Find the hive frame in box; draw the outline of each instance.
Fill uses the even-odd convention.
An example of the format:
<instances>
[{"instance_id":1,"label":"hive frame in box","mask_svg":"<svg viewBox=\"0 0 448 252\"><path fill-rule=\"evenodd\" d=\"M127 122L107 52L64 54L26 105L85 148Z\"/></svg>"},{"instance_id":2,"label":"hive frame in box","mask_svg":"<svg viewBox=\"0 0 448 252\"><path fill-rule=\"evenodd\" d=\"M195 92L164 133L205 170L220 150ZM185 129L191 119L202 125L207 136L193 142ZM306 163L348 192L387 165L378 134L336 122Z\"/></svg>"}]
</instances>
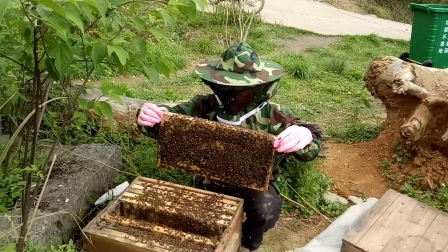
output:
<instances>
[{"instance_id":1,"label":"hive frame in box","mask_svg":"<svg viewBox=\"0 0 448 252\"><path fill-rule=\"evenodd\" d=\"M243 218L243 200L238 198L214 193L190 187L183 186L162 181L141 177L137 177L130 185L116 200L111 203L96 216L83 230L83 248L85 252L171 252L166 245L161 244L150 246L141 242L135 237L124 232L101 226L102 221L108 221L115 222L120 225L129 226L134 225L130 219L117 221L111 218L111 213L118 210L117 206L122 202L133 202L132 197L143 192L143 185L148 184L162 190L172 190L179 189L188 191L189 196L193 195L197 197L206 197L212 195L218 195L223 198L219 200L227 206L226 211L232 210L233 215L230 221L221 221L221 225L225 225L225 229L218 242L214 242L217 246L214 252L237 252L240 247L241 241L241 230ZM158 226L142 227L157 233L171 233L174 229ZM205 239L200 241L212 242L213 241ZM176 231L178 233L184 232ZM188 236L190 234L184 233Z\"/></svg>"}]
</instances>

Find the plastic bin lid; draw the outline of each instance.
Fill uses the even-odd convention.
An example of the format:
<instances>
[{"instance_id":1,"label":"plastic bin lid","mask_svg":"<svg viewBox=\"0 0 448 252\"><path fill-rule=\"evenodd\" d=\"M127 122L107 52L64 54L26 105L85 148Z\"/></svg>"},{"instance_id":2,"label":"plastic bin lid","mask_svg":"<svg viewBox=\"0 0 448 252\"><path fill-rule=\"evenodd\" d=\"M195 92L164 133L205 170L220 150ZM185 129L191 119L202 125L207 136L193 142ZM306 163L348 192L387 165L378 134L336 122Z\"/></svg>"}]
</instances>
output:
<instances>
[{"instance_id":1,"label":"plastic bin lid","mask_svg":"<svg viewBox=\"0 0 448 252\"><path fill-rule=\"evenodd\" d=\"M410 6L412 10L417 10L415 9L427 11L428 12L447 13L448 13L448 5L438 4L421 4L411 3Z\"/></svg>"}]
</instances>

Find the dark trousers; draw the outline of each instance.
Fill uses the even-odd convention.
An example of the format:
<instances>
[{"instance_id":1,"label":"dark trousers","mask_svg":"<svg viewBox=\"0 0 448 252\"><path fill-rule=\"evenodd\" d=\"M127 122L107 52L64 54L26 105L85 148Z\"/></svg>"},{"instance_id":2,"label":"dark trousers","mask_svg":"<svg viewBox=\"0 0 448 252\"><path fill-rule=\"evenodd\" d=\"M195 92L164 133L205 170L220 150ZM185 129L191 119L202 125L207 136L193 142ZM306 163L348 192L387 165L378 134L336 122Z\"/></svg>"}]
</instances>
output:
<instances>
[{"instance_id":1,"label":"dark trousers","mask_svg":"<svg viewBox=\"0 0 448 252\"><path fill-rule=\"evenodd\" d=\"M244 200L243 210L246 214L246 219L243 224L242 229L242 246L250 250L256 250L261 246L263 239L264 232L265 232L274 227L280 216L282 204L282 201L273 186L269 185L268 192L267 194L255 190L244 188L226 187L212 186L206 185L208 186L200 186L204 189L218 193L240 198Z\"/></svg>"}]
</instances>

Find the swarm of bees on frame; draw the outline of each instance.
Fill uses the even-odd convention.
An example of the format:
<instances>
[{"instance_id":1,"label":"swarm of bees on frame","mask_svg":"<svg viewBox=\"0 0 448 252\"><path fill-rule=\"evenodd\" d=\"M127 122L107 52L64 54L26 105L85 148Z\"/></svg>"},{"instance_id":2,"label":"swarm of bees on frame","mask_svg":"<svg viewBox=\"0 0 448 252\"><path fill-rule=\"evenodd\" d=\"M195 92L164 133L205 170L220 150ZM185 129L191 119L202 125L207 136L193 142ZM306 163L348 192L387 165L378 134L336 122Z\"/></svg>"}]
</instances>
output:
<instances>
[{"instance_id":1,"label":"swarm of bees on frame","mask_svg":"<svg viewBox=\"0 0 448 252\"><path fill-rule=\"evenodd\" d=\"M166 114L160 126L158 140L159 146L157 167L174 169L197 175L234 186L251 188L266 192L275 159L275 151L273 145L273 136L265 133L228 125L203 119L177 114Z\"/></svg>"}]
</instances>

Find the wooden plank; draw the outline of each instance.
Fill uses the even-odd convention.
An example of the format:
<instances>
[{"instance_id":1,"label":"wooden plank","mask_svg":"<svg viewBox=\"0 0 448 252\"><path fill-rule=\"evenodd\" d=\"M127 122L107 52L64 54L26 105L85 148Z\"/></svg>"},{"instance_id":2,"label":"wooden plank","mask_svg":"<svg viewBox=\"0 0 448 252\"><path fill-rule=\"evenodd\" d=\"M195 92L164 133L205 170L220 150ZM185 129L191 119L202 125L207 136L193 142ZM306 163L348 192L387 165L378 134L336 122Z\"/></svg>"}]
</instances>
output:
<instances>
[{"instance_id":1,"label":"wooden plank","mask_svg":"<svg viewBox=\"0 0 448 252\"><path fill-rule=\"evenodd\" d=\"M112 216L108 214L103 215L100 219L116 222L120 224L121 225L131 227L136 227L151 231L151 232L158 233L166 235L175 236L179 237L179 240L191 240L195 242L202 243L209 245L214 245L217 244L209 239L210 238L204 237L198 238L199 236L198 235L194 235L177 230L165 227L161 227L156 225L145 225L140 223L134 222L128 219L122 219L118 221Z\"/></svg>"},{"instance_id":2,"label":"wooden plank","mask_svg":"<svg viewBox=\"0 0 448 252\"><path fill-rule=\"evenodd\" d=\"M133 185L127 189L127 193L128 192L135 194L135 198L142 194L143 186L137 185ZM178 197L184 201L189 201L189 205L190 204L195 201L195 197L205 197L205 196L197 194L193 195L187 195L183 194L178 196ZM233 204L233 202L226 200L222 201L221 201L224 207L225 208L229 210L236 210L237 206ZM156 192L160 197L164 197L164 193L172 191L173 190L165 190L153 188L149 188L146 190L150 190ZM179 203L183 203L181 200Z\"/></svg>"},{"instance_id":3,"label":"wooden plank","mask_svg":"<svg viewBox=\"0 0 448 252\"><path fill-rule=\"evenodd\" d=\"M199 189L193 187L189 187L181 185L170 183L165 181L161 181L143 177L139 177L135 180L135 184L140 184L141 182L145 183L151 183L153 187L164 189L169 189L166 187L171 187L171 189L176 189L180 188L180 189L189 191L197 193L204 195L217 195L221 198L226 199L230 201L235 205L241 204L242 200L243 199L223 194L220 194Z\"/></svg>"},{"instance_id":4,"label":"wooden plank","mask_svg":"<svg viewBox=\"0 0 448 252\"><path fill-rule=\"evenodd\" d=\"M444 252L448 252L448 243L443 251Z\"/></svg>"},{"instance_id":5,"label":"wooden plank","mask_svg":"<svg viewBox=\"0 0 448 252\"><path fill-rule=\"evenodd\" d=\"M136 193L136 190L132 188L128 188L130 189L123 193L122 197L124 198L128 198L137 200L138 198L141 194ZM223 208L214 208L218 211L221 211L233 214L236 210L238 206L232 206L228 204L223 204ZM180 205L186 205L193 204L196 202L192 196L191 199L185 197L179 196L179 201L175 202ZM159 199L163 199L167 198L162 195L160 197L156 197ZM168 202L173 203L170 201L165 201Z\"/></svg>"},{"instance_id":6,"label":"wooden plank","mask_svg":"<svg viewBox=\"0 0 448 252\"><path fill-rule=\"evenodd\" d=\"M342 242L341 252L366 252L366 251L344 240Z\"/></svg>"},{"instance_id":7,"label":"wooden plank","mask_svg":"<svg viewBox=\"0 0 448 252\"><path fill-rule=\"evenodd\" d=\"M422 203L419 203L412 213L408 217L405 221L400 227L396 227L395 231L399 230L399 232L396 232L383 249L382 251L386 252L391 251L412 251L415 247L428 228L434 220L438 213L436 209Z\"/></svg>"},{"instance_id":8,"label":"wooden plank","mask_svg":"<svg viewBox=\"0 0 448 252\"><path fill-rule=\"evenodd\" d=\"M382 250L383 248L394 234L399 226L404 222L411 212L415 209L419 202L405 195L401 194L399 196L392 204L370 228L367 233L356 245L359 247L367 249L371 252L377 252Z\"/></svg>"},{"instance_id":9,"label":"wooden plank","mask_svg":"<svg viewBox=\"0 0 448 252\"><path fill-rule=\"evenodd\" d=\"M86 252L132 252L169 252L166 246L160 244L156 242L152 242L151 248L148 244L140 243L137 238L133 236L130 236L127 234L110 229L105 229L103 230L86 230L86 234L87 238L83 242L83 246ZM90 240L91 242L87 241Z\"/></svg>"},{"instance_id":10,"label":"wooden plank","mask_svg":"<svg viewBox=\"0 0 448 252\"><path fill-rule=\"evenodd\" d=\"M344 240L354 245L358 243L362 238L369 230L369 229L381 216L392 204L398 197L400 194L390 188L381 198L371 210L371 211L362 218L359 223L352 227L351 229L343 240Z\"/></svg>"},{"instance_id":11,"label":"wooden plank","mask_svg":"<svg viewBox=\"0 0 448 252\"><path fill-rule=\"evenodd\" d=\"M433 252L439 251L438 252L442 251L447 247L448 241L448 214L444 212L440 211L436 217L416 246L412 252L430 252L435 251Z\"/></svg>"},{"instance_id":12,"label":"wooden plank","mask_svg":"<svg viewBox=\"0 0 448 252\"><path fill-rule=\"evenodd\" d=\"M230 224L226 229L224 232L223 236L219 243L217 248L216 251L221 251L226 252L229 243L232 235L237 232L241 233L241 227L242 223L243 215L242 205L239 205L237 210Z\"/></svg>"},{"instance_id":13,"label":"wooden plank","mask_svg":"<svg viewBox=\"0 0 448 252\"><path fill-rule=\"evenodd\" d=\"M138 203L137 201L131 199L123 198L119 201L129 203L135 205L139 205L137 204L143 205L146 207L152 207L150 208L158 207L156 208L160 210L175 214L178 212L175 210L179 208L172 208L170 207L172 203L171 202L167 202L167 205L163 206L154 206L154 205L147 202L142 203ZM222 219L218 220L217 224L223 226L228 226L230 223L231 218L232 220L232 216L226 215L221 215L220 218Z\"/></svg>"},{"instance_id":14,"label":"wooden plank","mask_svg":"<svg viewBox=\"0 0 448 252\"><path fill-rule=\"evenodd\" d=\"M239 233L234 233L231 238L229 244L228 248L229 246L228 252L238 252L238 251L240 247L240 238Z\"/></svg>"}]
</instances>

